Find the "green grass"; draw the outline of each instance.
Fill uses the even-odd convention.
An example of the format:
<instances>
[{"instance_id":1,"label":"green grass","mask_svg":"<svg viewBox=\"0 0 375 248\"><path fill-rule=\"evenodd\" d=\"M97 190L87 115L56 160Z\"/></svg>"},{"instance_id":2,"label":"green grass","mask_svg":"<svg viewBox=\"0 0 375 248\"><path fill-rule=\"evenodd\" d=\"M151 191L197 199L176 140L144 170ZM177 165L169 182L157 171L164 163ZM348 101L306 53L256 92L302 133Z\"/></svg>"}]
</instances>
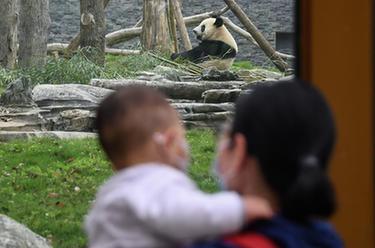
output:
<instances>
[{"instance_id":1,"label":"green grass","mask_svg":"<svg viewBox=\"0 0 375 248\"><path fill-rule=\"evenodd\" d=\"M91 139L85 140L75 140L63 141L47 139L35 139L27 142L21 141L0 144L0 163L2 167L0 174L0 194L2 199L0 203L0 213L5 214L26 225L37 233L51 240L54 247L67 248L84 247L86 243L85 236L82 229L82 223L97 189L112 173L109 165L102 153L96 141ZM188 132L188 139L192 148L192 165L189 172L192 177L203 190L210 192L217 190L214 179L210 175L210 165L214 152L215 140L213 132L193 130Z\"/></svg>"},{"instance_id":2,"label":"green grass","mask_svg":"<svg viewBox=\"0 0 375 248\"><path fill-rule=\"evenodd\" d=\"M247 70L255 69L257 67L249 61L245 60L241 60L243 61L235 61L233 64L232 69L235 70L235 71L244 69Z\"/></svg>"},{"instance_id":3,"label":"green grass","mask_svg":"<svg viewBox=\"0 0 375 248\"><path fill-rule=\"evenodd\" d=\"M49 57L47 63L44 67L40 68L21 69L9 70L0 68L0 88L6 87L9 83L22 76L30 78L33 84L52 84L73 83L88 84L92 78L102 78L113 79L135 77L138 71L143 71L150 70L163 63L147 54L138 55L120 56L106 55L106 62L104 67L97 66L86 58L81 50L70 59Z\"/></svg>"},{"instance_id":4,"label":"green grass","mask_svg":"<svg viewBox=\"0 0 375 248\"><path fill-rule=\"evenodd\" d=\"M149 71L153 69L157 66L163 64L163 62L147 54L137 55L121 56L107 55L105 66L101 67L96 65L87 59L81 50L70 59L49 57L47 63L44 67L40 68L19 69L11 70L0 68L0 94L8 84L21 76L30 78L33 84L51 84L74 83L85 84L89 83L92 78L105 78L109 79L130 78L136 77L137 73L141 71ZM231 69L234 71L238 71L242 69L248 69L261 68L254 65L249 61L236 61ZM271 70L275 70L275 68L267 68ZM166 55L162 55L160 56L169 57Z\"/></svg>"}]
</instances>

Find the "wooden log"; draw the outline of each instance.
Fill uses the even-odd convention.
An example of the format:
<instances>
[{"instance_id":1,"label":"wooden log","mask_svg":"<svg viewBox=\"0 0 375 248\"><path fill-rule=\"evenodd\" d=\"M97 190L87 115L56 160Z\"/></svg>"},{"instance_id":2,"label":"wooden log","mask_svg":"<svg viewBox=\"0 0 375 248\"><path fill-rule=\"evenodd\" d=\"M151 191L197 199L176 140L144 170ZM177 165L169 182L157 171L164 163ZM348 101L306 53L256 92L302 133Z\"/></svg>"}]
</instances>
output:
<instances>
[{"instance_id":1,"label":"wooden log","mask_svg":"<svg viewBox=\"0 0 375 248\"><path fill-rule=\"evenodd\" d=\"M136 50L122 49L106 48L105 51L107 54L116 55L128 56L129 55L139 55L141 54L141 50Z\"/></svg>"},{"instance_id":2,"label":"wooden log","mask_svg":"<svg viewBox=\"0 0 375 248\"><path fill-rule=\"evenodd\" d=\"M142 32L142 27L138 27L134 28L127 28L118 30L110 33L106 35L106 42L107 46L110 46L126 41L140 36Z\"/></svg>"},{"instance_id":3,"label":"wooden log","mask_svg":"<svg viewBox=\"0 0 375 248\"><path fill-rule=\"evenodd\" d=\"M16 1L12 0L0 0L0 5L2 6L0 9L0 66L11 69L13 69L16 63L17 49L17 20L18 20L16 12Z\"/></svg>"},{"instance_id":4,"label":"wooden log","mask_svg":"<svg viewBox=\"0 0 375 248\"><path fill-rule=\"evenodd\" d=\"M293 55L283 53L276 51L276 55L277 53L281 58L286 59L291 59L289 60L295 59L295 56Z\"/></svg>"},{"instance_id":5,"label":"wooden log","mask_svg":"<svg viewBox=\"0 0 375 248\"><path fill-rule=\"evenodd\" d=\"M171 38L173 42L174 48L174 52L177 53L179 52L179 47L178 43L177 30L175 17L174 15L172 1L169 1L168 11L169 17L169 23L171 34Z\"/></svg>"},{"instance_id":6,"label":"wooden log","mask_svg":"<svg viewBox=\"0 0 375 248\"><path fill-rule=\"evenodd\" d=\"M177 26L179 30L180 34L185 50L191 50L192 48L191 42L190 41L188 32L184 22L183 16L181 10L180 4L178 0L170 0L171 2L173 13L174 16L176 20Z\"/></svg>"},{"instance_id":7,"label":"wooden log","mask_svg":"<svg viewBox=\"0 0 375 248\"><path fill-rule=\"evenodd\" d=\"M226 13L229 9L229 7L227 6L217 11L206 12L204 13L195 15L183 18L186 26L190 26L198 24L204 20L213 16L220 16Z\"/></svg>"},{"instance_id":8,"label":"wooden log","mask_svg":"<svg viewBox=\"0 0 375 248\"><path fill-rule=\"evenodd\" d=\"M134 28L141 27L142 27L143 23L143 18L141 18L134 26Z\"/></svg>"},{"instance_id":9,"label":"wooden log","mask_svg":"<svg viewBox=\"0 0 375 248\"><path fill-rule=\"evenodd\" d=\"M30 67L41 67L46 64L47 52L47 48L48 28L50 23L49 10L49 0L21 0L20 3L19 49L19 57L18 61L21 68Z\"/></svg>"},{"instance_id":10,"label":"wooden log","mask_svg":"<svg viewBox=\"0 0 375 248\"><path fill-rule=\"evenodd\" d=\"M70 54L78 49L80 44L80 33L79 33L75 35L69 44L69 45L66 51L68 56L70 56ZM110 0L104 0L104 8L106 8Z\"/></svg>"},{"instance_id":11,"label":"wooden log","mask_svg":"<svg viewBox=\"0 0 375 248\"><path fill-rule=\"evenodd\" d=\"M248 40L255 45L259 47L258 43L255 40L250 33L244 30L232 22L229 18L225 17L222 17L224 21L226 27L230 30L240 35L246 39Z\"/></svg>"},{"instance_id":12,"label":"wooden log","mask_svg":"<svg viewBox=\"0 0 375 248\"><path fill-rule=\"evenodd\" d=\"M259 45L259 46L271 60L278 69L283 72L287 71L289 67L287 63L278 55L271 45L265 38L253 23L250 19L236 2L235 0L224 0L224 1L235 15L237 16L240 21L251 35L256 41Z\"/></svg>"},{"instance_id":13,"label":"wooden log","mask_svg":"<svg viewBox=\"0 0 375 248\"><path fill-rule=\"evenodd\" d=\"M110 48L105 48L105 52L106 54L119 55L125 56L130 55L137 55L141 54L141 51L139 50L118 49ZM47 45L47 49L48 53L52 54L55 52L57 52L61 54L64 54L66 49L68 49L69 44L63 43L51 43Z\"/></svg>"}]
</instances>

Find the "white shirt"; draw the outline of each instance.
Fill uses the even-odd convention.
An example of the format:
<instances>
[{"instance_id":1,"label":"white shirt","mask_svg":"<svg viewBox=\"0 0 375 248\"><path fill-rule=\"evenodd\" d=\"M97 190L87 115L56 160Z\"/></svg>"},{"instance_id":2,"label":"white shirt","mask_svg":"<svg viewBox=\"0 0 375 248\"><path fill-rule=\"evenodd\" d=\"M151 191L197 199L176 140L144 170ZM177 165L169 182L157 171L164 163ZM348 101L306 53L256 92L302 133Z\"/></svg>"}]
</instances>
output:
<instances>
[{"instance_id":1,"label":"white shirt","mask_svg":"<svg viewBox=\"0 0 375 248\"><path fill-rule=\"evenodd\" d=\"M91 210L86 219L86 229L89 240L89 247L94 248L144 248L173 247L193 241L233 232L240 229L244 221L244 207L243 202L237 193L227 192L212 194L207 194L200 191L189 177L184 173L167 165L159 164L144 164L133 166L121 171L101 187Z\"/></svg>"}]
</instances>

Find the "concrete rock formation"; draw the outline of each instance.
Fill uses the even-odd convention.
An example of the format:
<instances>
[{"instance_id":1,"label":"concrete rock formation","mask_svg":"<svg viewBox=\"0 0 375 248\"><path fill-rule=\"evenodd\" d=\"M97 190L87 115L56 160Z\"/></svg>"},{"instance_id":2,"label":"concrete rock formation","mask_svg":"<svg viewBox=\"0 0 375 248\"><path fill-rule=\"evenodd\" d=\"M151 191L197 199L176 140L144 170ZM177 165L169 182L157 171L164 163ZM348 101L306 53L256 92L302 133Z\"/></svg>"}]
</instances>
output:
<instances>
[{"instance_id":1,"label":"concrete rock formation","mask_svg":"<svg viewBox=\"0 0 375 248\"><path fill-rule=\"evenodd\" d=\"M182 73L175 69L159 68L160 73L150 72L142 72L137 79L123 79L119 80L99 79L93 79L89 85L73 84L63 84L57 85L45 84L35 86L32 92L26 81L19 80L11 85L1 99L9 104L0 107L0 142L15 139L26 139L34 137L75 138L95 137L95 112L98 105L108 94L123 86L134 85L143 85L158 89L168 97L170 102L180 114L184 124L188 127L202 127L217 128L233 114L235 101L242 94L251 93L253 89L259 85L271 85L275 83L275 79L281 77L280 74L264 71L255 71L256 75L264 75L261 80L250 83L246 81L197 81L198 79ZM188 77L189 81L172 81L167 78L179 80Z\"/></svg>"},{"instance_id":2,"label":"concrete rock formation","mask_svg":"<svg viewBox=\"0 0 375 248\"><path fill-rule=\"evenodd\" d=\"M4 106L25 107L31 107L36 106L32 98L32 87L30 79L23 77L16 80L9 84L4 92L1 96L0 99L0 105Z\"/></svg>"},{"instance_id":3,"label":"concrete rock formation","mask_svg":"<svg viewBox=\"0 0 375 248\"><path fill-rule=\"evenodd\" d=\"M13 248L51 248L51 247L44 238L34 233L25 226L20 224L15 221L4 215L0 215L0 247Z\"/></svg>"}]
</instances>

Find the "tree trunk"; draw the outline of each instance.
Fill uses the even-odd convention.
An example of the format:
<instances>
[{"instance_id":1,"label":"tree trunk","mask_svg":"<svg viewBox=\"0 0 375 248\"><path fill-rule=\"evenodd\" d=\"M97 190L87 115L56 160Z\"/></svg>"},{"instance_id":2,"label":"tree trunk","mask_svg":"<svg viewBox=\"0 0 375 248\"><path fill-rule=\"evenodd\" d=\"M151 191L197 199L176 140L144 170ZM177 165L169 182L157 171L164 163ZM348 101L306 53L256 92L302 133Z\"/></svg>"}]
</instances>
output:
<instances>
[{"instance_id":1,"label":"tree trunk","mask_svg":"<svg viewBox=\"0 0 375 248\"><path fill-rule=\"evenodd\" d=\"M17 52L17 20L18 18L16 12L16 1L12 0L0 0L0 6L2 6L0 9L0 66L11 69L13 69L15 65Z\"/></svg>"},{"instance_id":2,"label":"tree trunk","mask_svg":"<svg viewBox=\"0 0 375 248\"><path fill-rule=\"evenodd\" d=\"M186 50L191 50L192 48L191 42L190 41L188 32L186 28L181 10L179 1L177 0L170 0L173 8L173 14L176 19L176 21L178 28L179 29L181 38L183 42L184 48Z\"/></svg>"},{"instance_id":3,"label":"tree trunk","mask_svg":"<svg viewBox=\"0 0 375 248\"><path fill-rule=\"evenodd\" d=\"M47 56L47 46L48 30L50 22L49 11L49 0L20 0L20 4L19 49L19 63L20 67L40 67L45 65Z\"/></svg>"},{"instance_id":4,"label":"tree trunk","mask_svg":"<svg viewBox=\"0 0 375 248\"><path fill-rule=\"evenodd\" d=\"M70 54L78 49L80 44L80 33L79 33L75 35L69 44L69 45L66 52L67 52L67 55L70 56ZM106 8L110 0L104 0L104 9Z\"/></svg>"},{"instance_id":5,"label":"tree trunk","mask_svg":"<svg viewBox=\"0 0 375 248\"><path fill-rule=\"evenodd\" d=\"M84 52L90 60L99 65L104 65L105 59L105 17L104 4L103 0L80 0L81 23L80 26L80 46L86 50Z\"/></svg>"},{"instance_id":6,"label":"tree trunk","mask_svg":"<svg viewBox=\"0 0 375 248\"><path fill-rule=\"evenodd\" d=\"M288 68L289 67L287 63L278 55L271 45L252 22L250 19L236 2L235 0L224 0L225 2L236 16L237 16L240 21L245 27L246 29L256 41L259 45L260 47L271 60L280 71L285 72Z\"/></svg>"},{"instance_id":7,"label":"tree trunk","mask_svg":"<svg viewBox=\"0 0 375 248\"><path fill-rule=\"evenodd\" d=\"M168 0L144 0L143 7L143 21L144 19L141 38L143 49L148 50L154 50L162 52L172 52L172 43L170 37L170 32L168 22Z\"/></svg>"}]
</instances>

